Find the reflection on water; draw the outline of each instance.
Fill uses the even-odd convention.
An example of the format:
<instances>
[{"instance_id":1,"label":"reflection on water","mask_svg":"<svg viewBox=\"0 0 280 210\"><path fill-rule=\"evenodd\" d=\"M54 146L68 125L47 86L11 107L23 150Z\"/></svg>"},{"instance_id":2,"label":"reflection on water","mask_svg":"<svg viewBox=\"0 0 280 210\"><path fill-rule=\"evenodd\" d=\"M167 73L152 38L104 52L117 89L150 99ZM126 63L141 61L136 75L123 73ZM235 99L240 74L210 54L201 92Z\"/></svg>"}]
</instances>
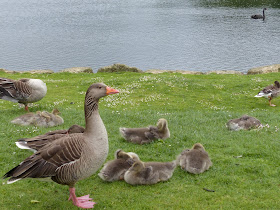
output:
<instances>
[{"instance_id":1,"label":"reflection on water","mask_svg":"<svg viewBox=\"0 0 280 210\"><path fill-rule=\"evenodd\" d=\"M79 66L91 66L96 72L98 68L116 63L123 63L143 70L152 69L162 69L203 71L216 70L236 70L244 72L253 67L280 63L280 29L279 25L280 15L280 6L274 1L246 1L234 1L226 0L222 1L200 0L187 1L183 0L172 1L152 0L140 0L136 2L127 0L113 0L109 2L85 0L81 1L49 0L42 1L32 0L25 1L11 0L1 0L0 5L2 10L0 14L0 25L1 29L0 38L0 68L13 70L51 69L56 71L65 68ZM249 17L254 14L262 14L262 7L267 7L266 20L254 20Z\"/></svg>"}]
</instances>

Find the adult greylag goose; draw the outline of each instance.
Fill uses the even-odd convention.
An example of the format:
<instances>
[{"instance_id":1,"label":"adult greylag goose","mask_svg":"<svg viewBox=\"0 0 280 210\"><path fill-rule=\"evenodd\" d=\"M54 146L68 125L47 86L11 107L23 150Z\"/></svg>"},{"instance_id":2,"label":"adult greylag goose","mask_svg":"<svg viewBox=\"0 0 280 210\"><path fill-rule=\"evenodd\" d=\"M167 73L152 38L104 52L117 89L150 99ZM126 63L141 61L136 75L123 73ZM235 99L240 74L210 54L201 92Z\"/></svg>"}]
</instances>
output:
<instances>
[{"instance_id":1,"label":"adult greylag goose","mask_svg":"<svg viewBox=\"0 0 280 210\"><path fill-rule=\"evenodd\" d=\"M46 95L47 91L47 87L45 83L42 80L38 79L25 79L15 80L4 78L0 78L0 99L18 103L21 103L25 105L25 110L28 111L28 103L31 103L36 102L40 100Z\"/></svg>"},{"instance_id":2,"label":"adult greylag goose","mask_svg":"<svg viewBox=\"0 0 280 210\"><path fill-rule=\"evenodd\" d=\"M15 142L17 146L21 149L28 149L34 152L38 151L40 149L51 142L58 140L60 138L67 136L68 134L77 133L83 133L85 129L84 128L80 126L75 124L76 125L72 125L68 130L57 130L48 132L42 135L37 136L30 138L24 138L20 139L16 142Z\"/></svg>"},{"instance_id":3,"label":"adult greylag goose","mask_svg":"<svg viewBox=\"0 0 280 210\"><path fill-rule=\"evenodd\" d=\"M60 112L57 110L59 109L55 109L50 113L46 111L38 111L35 113L30 113L30 112L20 116L11 121L11 123L24 126L31 125L41 127L52 127L60 125L64 123L64 122L63 118L59 116Z\"/></svg>"},{"instance_id":4,"label":"adult greylag goose","mask_svg":"<svg viewBox=\"0 0 280 210\"><path fill-rule=\"evenodd\" d=\"M263 10L263 15L258 15L260 14L254 15L252 15L251 18L254 19L261 19L265 20L265 10L267 10L265 7Z\"/></svg>"},{"instance_id":5,"label":"adult greylag goose","mask_svg":"<svg viewBox=\"0 0 280 210\"><path fill-rule=\"evenodd\" d=\"M129 142L131 142L137 144L144 144L149 143L155 140L160 139L166 139L170 137L170 133L168 128L168 124L166 119L161 118L161 119L158 120L156 128L155 126L151 126L142 128L120 128L120 133L123 137L123 138Z\"/></svg>"},{"instance_id":6,"label":"adult greylag goose","mask_svg":"<svg viewBox=\"0 0 280 210\"><path fill-rule=\"evenodd\" d=\"M123 180L125 172L129 169L136 160L140 160L139 159L138 155L132 152L124 152L124 151L120 149L115 152L115 159L107 162L99 173L99 176L102 180L110 182L114 181Z\"/></svg>"},{"instance_id":7,"label":"adult greylag goose","mask_svg":"<svg viewBox=\"0 0 280 210\"><path fill-rule=\"evenodd\" d=\"M166 181L171 178L175 169L177 165L177 161L167 162L143 162L139 160L136 160L132 166L125 172L124 179L126 182L132 185L136 185L140 184L145 185L153 184L157 183L161 181Z\"/></svg>"},{"instance_id":8,"label":"adult greylag goose","mask_svg":"<svg viewBox=\"0 0 280 210\"><path fill-rule=\"evenodd\" d=\"M212 163L207 152L205 151L204 146L199 143L197 143L193 145L192 149L186 149L179 155L177 160L182 169L190 173L197 174L198 174L202 173L210 168L211 165L212 167Z\"/></svg>"},{"instance_id":9,"label":"adult greylag goose","mask_svg":"<svg viewBox=\"0 0 280 210\"><path fill-rule=\"evenodd\" d=\"M12 183L25 178L43 178L50 177L53 181L63 185L68 185L70 193L69 200L72 200L74 205L83 208L93 208L95 203L91 201L92 199L88 195L80 197L76 197L75 190L75 183L90 176L98 170L106 159L109 149L107 132L98 111L98 103L100 98L110 94L118 93L119 91L111 88L101 83L91 84L86 93L84 109L85 113L85 129L84 133L73 133L59 139L48 144L40 149L34 154L27 158L17 166L5 174L3 178L9 178L8 183Z\"/></svg>"},{"instance_id":10,"label":"adult greylag goose","mask_svg":"<svg viewBox=\"0 0 280 210\"><path fill-rule=\"evenodd\" d=\"M261 122L257 119L253 117L247 115L243 115L242 117L235 119L229 120L226 125L229 130L239 131L240 130L248 130L256 128L262 127L262 126Z\"/></svg>"},{"instance_id":11,"label":"adult greylag goose","mask_svg":"<svg viewBox=\"0 0 280 210\"><path fill-rule=\"evenodd\" d=\"M278 97L280 94L280 84L277 80L276 82L275 80L274 85L270 85L266 87L262 90L256 95L254 96L257 97L264 97L269 99L269 105L272 106L277 106L273 104L271 104L271 100L274 98Z\"/></svg>"}]
</instances>

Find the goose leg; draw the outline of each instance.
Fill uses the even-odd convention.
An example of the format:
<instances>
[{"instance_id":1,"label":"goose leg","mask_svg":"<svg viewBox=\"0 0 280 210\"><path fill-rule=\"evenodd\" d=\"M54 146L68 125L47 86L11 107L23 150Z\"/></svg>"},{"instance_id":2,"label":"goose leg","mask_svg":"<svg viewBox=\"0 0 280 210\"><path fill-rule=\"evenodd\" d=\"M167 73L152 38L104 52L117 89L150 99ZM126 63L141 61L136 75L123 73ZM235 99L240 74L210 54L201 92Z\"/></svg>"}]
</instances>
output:
<instances>
[{"instance_id":1,"label":"goose leg","mask_svg":"<svg viewBox=\"0 0 280 210\"><path fill-rule=\"evenodd\" d=\"M75 188L73 187L74 188L69 188L70 195L68 200L72 200L74 205L81 208L93 208L96 203L91 201L93 199L88 196L90 195L86 195L81 197L76 197L75 192Z\"/></svg>"},{"instance_id":2,"label":"goose leg","mask_svg":"<svg viewBox=\"0 0 280 210\"><path fill-rule=\"evenodd\" d=\"M25 104L25 109L28 113L29 111L27 104Z\"/></svg>"},{"instance_id":3,"label":"goose leg","mask_svg":"<svg viewBox=\"0 0 280 210\"><path fill-rule=\"evenodd\" d=\"M269 98L269 102L270 106L274 107L275 106L277 105L271 104L271 102L272 98L270 96Z\"/></svg>"}]
</instances>

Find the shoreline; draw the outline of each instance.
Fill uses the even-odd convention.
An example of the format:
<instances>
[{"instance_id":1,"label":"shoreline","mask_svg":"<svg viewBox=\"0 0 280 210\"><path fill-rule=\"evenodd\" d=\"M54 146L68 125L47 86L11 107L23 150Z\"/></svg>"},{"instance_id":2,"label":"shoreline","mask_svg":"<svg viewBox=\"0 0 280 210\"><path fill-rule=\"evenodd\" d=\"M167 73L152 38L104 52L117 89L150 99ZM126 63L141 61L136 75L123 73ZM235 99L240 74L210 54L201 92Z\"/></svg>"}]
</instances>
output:
<instances>
[{"instance_id":1,"label":"shoreline","mask_svg":"<svg viewBox=\"0 0 280 210\"><path fill-rule=\"evenodd\" d=\"M280 72L280 64L275 64L266 66L262 66L249 69L246 73L241 72L234 70L213 70L206 72L195 71L183 70L172 70L154 69L150 69L145 71L138 69L135 67L130 67L124 64L113 64L113 65L100 68L96 73L103 72L109 73L120 72L125 72L148 73L154 74L167 73L177 73L195 75L205 75L214 73L217 74L228 74L247 75L260 74L273 73ZM10 70L0 68L0 72L3 72L12 74L19 73L42 74L65 73L65 72L72 73L94 73L92 68L90 67L74 67L72 68L68 68L60 70L56 72L52 70L47 69L35 70L20 71Z\"/></svg>"}]
</instances>

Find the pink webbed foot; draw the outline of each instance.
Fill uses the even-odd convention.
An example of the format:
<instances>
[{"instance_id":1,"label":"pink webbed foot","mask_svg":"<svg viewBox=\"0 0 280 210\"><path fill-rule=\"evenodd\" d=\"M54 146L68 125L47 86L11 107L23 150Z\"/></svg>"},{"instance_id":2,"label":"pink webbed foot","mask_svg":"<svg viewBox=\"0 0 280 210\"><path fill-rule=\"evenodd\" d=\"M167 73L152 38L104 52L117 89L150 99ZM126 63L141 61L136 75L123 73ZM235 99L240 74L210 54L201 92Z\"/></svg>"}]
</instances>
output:
<instances>
[{"instance_id":1,"label":"pink webbed foot","mask_svg":"<svg viewBox=\"0 0 280 210\"><path fill-rule=\"evenodd\" d=\"M89 195L82 196L80 197L76 197L75 192L75 188L70 188L70 195L68 200L72 200L74 205L81 208L94 208L95 202L91 201L93 199L89 197Z\"/></svg>"}]
</instances>

